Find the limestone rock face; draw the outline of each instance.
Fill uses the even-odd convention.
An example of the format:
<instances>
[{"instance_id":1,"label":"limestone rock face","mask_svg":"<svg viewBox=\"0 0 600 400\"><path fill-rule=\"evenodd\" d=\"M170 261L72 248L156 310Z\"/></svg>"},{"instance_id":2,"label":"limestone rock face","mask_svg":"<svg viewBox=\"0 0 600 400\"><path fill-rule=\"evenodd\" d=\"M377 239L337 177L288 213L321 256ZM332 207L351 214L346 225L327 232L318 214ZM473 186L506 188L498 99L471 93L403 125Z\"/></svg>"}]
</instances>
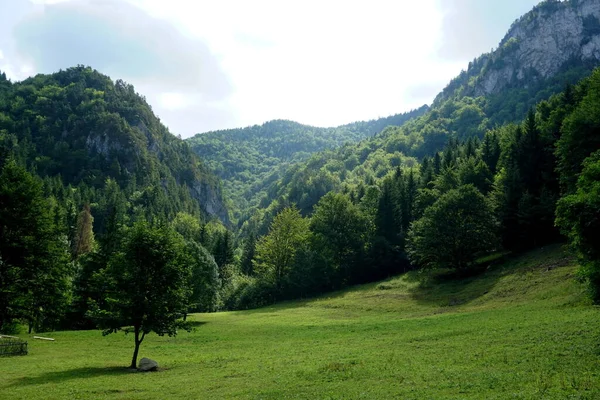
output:
<instances>
[{"instance_id":1,"label":"limestone rock face","mask_svg":"<svg viewBox=\"0 0 600 400\"><path fill-rule=\"evenodd\" d=\"M142 358L139 363L138 366L138 370L141 371L145 372L152 371L156 371L158 367L158 363L155 361L151 359L147 358Z\"/></svg>"},{"instance_id":2,"label":"limestone rock face","mask_svg":"<svg viewBox=\"0 0 600 400\"><path fill-rule=\"evenodd\" d=\"M211 216L217 216L223 223L228 224L229 222L229 214L223 200L222 194L219 188L201 181L195 181L192 185L190 189L192 197L198 200L206 213Z\"/></svg>"},{"instance_id":3,"label":"limestone rock face","mask_svg":"<svg viewBox=\"0 0 600 400\"><path fill-rule=\"evenodd\" d=\"M522 86L524 82L533 82L551 77L569 65L589 65L594 66L600 64L600 0L575 0L563 1L549 0L537 6L514 23L495 51L480 57L469 64L469 69L463 73L461 81L462 89L452 84L441 93L435 101L438 102L453 95L458 89L465 95L474 97L492 95L511 87Z\"/></svg>"}]
</instances>

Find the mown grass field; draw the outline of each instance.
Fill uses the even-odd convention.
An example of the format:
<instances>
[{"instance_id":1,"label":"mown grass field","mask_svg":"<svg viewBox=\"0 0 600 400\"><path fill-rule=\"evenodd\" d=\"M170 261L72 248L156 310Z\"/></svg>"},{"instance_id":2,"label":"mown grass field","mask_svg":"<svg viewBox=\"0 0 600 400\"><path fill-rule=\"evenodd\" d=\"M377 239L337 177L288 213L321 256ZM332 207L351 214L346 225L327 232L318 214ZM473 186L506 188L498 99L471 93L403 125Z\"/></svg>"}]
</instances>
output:
<instances>
[{"instance_id":1,"label":"mown grass field","mask_svg":"<svg viewBox=\"0 0 600 400\"><path fill-rule=\"evenodd\" d=\"M217 399L222 398L287 399L600 399L600 310L589 303L581 286L574 278L576 267L559 246L553 246L533 252L492 268L483 275L460 281L429 281L422 285L415 273L308 301L288 303L253 311L194 315L196 330L190 333L182 332L175 338L151 336L142 344L141 355L156 359L164 370L154 373L135 373L125 370L131 358L133 337L122 334L104 337L97 331L51 333L56 342L29 341L30 355L21 357L0 358L0 399Z\"/></svg>"}]
</instances>

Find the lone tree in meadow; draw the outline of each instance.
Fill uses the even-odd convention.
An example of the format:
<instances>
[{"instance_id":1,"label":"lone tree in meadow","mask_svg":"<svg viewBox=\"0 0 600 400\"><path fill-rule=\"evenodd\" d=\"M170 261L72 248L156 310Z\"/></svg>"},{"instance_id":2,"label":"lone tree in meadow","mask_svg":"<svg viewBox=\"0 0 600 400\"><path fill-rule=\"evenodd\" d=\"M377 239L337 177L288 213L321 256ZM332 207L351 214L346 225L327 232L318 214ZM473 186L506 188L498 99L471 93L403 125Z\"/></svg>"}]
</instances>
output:
<instances>
[{"instance_id":1,"label":"lone tree in meadow","mask_svg":"<svg viewBox=\"0 0 600 400\"><path fill-rule=\"evenodd\" d=\"M412 263L427 268L452 268L458 270L463 270L470 267L479 254L491 251L497 246L496 222L493 213L484 196L473 185L466 185L449 191L440 197L431 207L427 208L422 218L413 223L408 235L407 252Z\"/></svg>"},{"instance_id":2,"label":"lone tree in meadow","mask_svg":"<svg viewBox=\"0 0 600 400\"><path fill-rule=\"evenodd\" d=\"M186 244L182 236L170 229L163 227L157 228L142 222L136 224L126 236L120 250L111 257L106 268L101 273L108 290L104 301L96 305L90 314L106 335L122 330L133 333L135 346L130 368L136 368L139 347L148 333L154 332L161 336L166 335L175 336L178 328L186 326L181 318L187 311L190 296L191 260L184 251Z\"/></svg>"}]
</instances>

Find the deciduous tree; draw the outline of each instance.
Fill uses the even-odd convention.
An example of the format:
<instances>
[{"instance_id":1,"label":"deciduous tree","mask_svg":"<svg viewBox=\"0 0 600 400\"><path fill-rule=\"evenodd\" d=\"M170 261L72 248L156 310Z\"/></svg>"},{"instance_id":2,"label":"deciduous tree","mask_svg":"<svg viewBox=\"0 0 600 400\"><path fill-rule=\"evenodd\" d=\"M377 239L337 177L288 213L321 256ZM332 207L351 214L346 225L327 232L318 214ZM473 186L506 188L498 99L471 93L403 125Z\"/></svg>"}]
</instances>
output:
<instances>
[{"instance_id":1,"label":"deciduous tree","mask_svg":"<svg viewBox=\"0 0 600 400\"><path fill-rule=\"evenodd\" d=\"M154 332L160 335L177 335L177 328L185 326L181 318L187 311L190 294L189 280L192 270L185 252L185 240L178 234L167 227L154 227L145 222L138 222L127 234L119 251L114 254L109 261L107 268L101 272L103 278L108 284L109 289L102 304L97 304L90 313L105 335L123 330L133 330L135 346L131 363L131 369L136 367L139 348L147 334Z\"/></svg>"},{"instance_id":2,"label":"deciduous tree","mask_svg":"<svg viewBox=\"0 0 600 400\"><path fill-rule=\"evenodd\" d=\"M425 210L423 217L415 222L409 231L407 249L411 262L420 266L430 268L452 268L458 270L463 270L470 267L478 255L492 250L498 247L495 220L491 209L483 195L473 185L467 185L449 191L441 196L433 205Z\"/></svg>"}]
</instances>

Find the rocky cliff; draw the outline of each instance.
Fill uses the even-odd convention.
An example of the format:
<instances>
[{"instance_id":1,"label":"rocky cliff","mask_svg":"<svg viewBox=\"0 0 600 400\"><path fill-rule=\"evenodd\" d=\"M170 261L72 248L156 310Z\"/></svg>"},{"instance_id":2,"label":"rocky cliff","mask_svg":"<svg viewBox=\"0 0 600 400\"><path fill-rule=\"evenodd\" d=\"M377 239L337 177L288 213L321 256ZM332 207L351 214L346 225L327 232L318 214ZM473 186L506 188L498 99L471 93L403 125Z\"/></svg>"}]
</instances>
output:
<instances>
[{"instance_id":1,"label":"rocky cliff","mask_svg":"<svg viewBox=\"0 0 600 400\"><path fill-rule=\"evenodd\" d=\"M493 95L511 87L524 87L551 77L572 66L586 66L591 69L600 62L600 0L571 0L567 1L547 0L541 3L530 12L514 22L507 34L494 52L483 55L469 64L469 68L453 81L436 99L436 104L454 95L481 96Z\"/></svg>"}]
</instances>

